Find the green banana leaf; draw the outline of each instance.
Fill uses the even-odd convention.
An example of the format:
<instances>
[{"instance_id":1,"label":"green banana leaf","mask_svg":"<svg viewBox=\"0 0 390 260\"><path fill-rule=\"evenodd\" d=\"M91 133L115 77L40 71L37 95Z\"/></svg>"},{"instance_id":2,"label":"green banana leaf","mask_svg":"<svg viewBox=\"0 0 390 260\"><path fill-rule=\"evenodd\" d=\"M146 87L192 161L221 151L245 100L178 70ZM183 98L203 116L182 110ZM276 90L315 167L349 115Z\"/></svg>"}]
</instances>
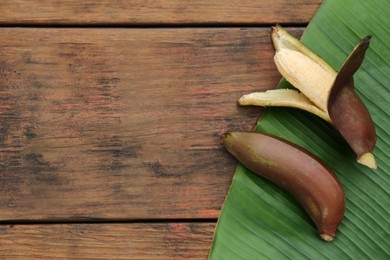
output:
<instances>
[{"instance_id":1,"label":"green banana leaf","mask_svg":"<svg viewBox=\"0 0 390 260\"><path fill-rule=\"evenodd\" d=\"M366 54L366 59L354 78L357 91L370 112L377 130L377 144L374 152L378 165L378 170L374 171L355 162L355 156L348 146L329 124L313 115L290 108L269 108L259 121L256 130L269 133L291 141L305 148L325 161L338 175L346 194L346 210L344 219L338 230L336 238L331 242L322 241L318 236L315 226L299 204L285 191L251 172L242 165L238 165L218 222L209 259L376 259L390 259L390 119L390 28L390 0L326 0L319 9L302 37L302 41L337 70L361 38L368 34L373 34L372 42ZM288 87L288 83L282 80L281 87Z\"/></svg>"}]
</instances>

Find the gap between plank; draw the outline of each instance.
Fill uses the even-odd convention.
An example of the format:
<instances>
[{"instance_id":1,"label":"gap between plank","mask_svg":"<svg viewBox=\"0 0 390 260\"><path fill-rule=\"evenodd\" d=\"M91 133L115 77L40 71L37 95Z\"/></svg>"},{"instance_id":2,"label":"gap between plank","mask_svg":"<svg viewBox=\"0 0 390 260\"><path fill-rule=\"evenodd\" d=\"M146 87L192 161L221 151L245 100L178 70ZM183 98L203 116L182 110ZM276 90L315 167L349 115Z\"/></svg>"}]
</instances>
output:
<instances>
[{"instance_id":1,"label":"gap between plank","mask_svg":"<svg viewBox=\"0 0 390 260\"><path fill-rule=\"evenodd\" d=\"M86 24L75 24L69 23L55 24L13 24L0 24L0 28L41 28L45 29L54 28L98 28L113 29L117 28L134 29L140 28L143 29L166 29L197 28L245 28L268 27L273 26L277 23L195 23L181 24L159 23L151 23L129 24L112 24L108 23ZM307 27L308 23L278 23L282 26L286 28L297 27Z\"/></svg>"},{"instance_id":2,"label":"gap between plank","mask_svg":"<svg viewBox=\"0 0 390 260\"><path fill-rule=\"evenodd\" d=\"M53 225L76 224L146 224L150 223L152 224L175 223L216 223L218 219L216 218L198 218L188 219L184 218L160 219L139 219L129 220L121 219L113 220L101 219L89 218L87 219L79 219L71 220L67 219L61 220L8 220L0 221L0 226L9 225Z\"/></svg>"}]
</instances>

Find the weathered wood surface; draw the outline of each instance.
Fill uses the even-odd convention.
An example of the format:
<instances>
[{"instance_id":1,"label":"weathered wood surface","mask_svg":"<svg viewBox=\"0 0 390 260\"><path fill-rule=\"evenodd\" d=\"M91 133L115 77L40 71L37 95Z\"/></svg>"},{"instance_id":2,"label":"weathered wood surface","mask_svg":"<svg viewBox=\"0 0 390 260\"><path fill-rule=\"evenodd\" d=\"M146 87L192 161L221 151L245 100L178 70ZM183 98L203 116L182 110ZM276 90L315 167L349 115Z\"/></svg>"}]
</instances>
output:
<instances>
[{"instance_id":1,"label":"weathered wood surface","mask_svg":"<svg viewBox=\"0 0 390 260\"><path fill-rule=\"evenodd\" d=\"M0 259L6 259L207 259L213 235L215 224L211 223L148 223L146 224L83 224L61 225L30 225L0 226Z\"/></svg>"},{"instance_id":2,"label":"weathered wood surface","mask_svg":"<svg viewBox=\"0 0 390 260\"><path fill-rule=\"evenodd\" d=\"M273 64L273 51L270 41L268 28L228 29L33 29L1 28L0 36L0 220L148 219L165 218L217 218L233 174L235 162L220 145L220 135L229 130L251 130L260 114L261 108L239 108L235 102L243 93L275 87L280 77Z\"/></svg>"},{"instance_id":3,"label":"weathered wood surface","mask_svg":"<svg viewBox=\"0 0 390 260\"><path fill-rule=\"evenodd\" d=\"M305 23L309 21L322 0L264 0L260 1L246 0L195 0L191 1L165 0L150 1L140 0L125 1L121 0L103 0L99 1L89 0L82 1L78 0L64 0L60 1L44 0L0 0L0 24L75 24L119 24L123 25L142 24L212 24L225 23L244 24Z\"/></svg>"}]
</instances>

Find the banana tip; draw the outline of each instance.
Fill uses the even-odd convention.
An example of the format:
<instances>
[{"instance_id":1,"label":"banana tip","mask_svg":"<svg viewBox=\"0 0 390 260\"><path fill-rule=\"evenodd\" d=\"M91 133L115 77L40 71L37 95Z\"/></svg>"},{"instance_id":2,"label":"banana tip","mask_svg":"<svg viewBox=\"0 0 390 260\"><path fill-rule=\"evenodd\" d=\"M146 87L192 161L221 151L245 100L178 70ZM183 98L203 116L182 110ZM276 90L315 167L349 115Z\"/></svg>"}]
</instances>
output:
<instances>
[{"instance_id":1,"label":"banana tip","mask_svg":"<svg viewBox=\"0 0 390 260\"><path fill-rule=\"evenodd\" d=\"M242 105L246 105L247 95L243 95L242 97L238 99L237 103L242 106Z\"/></svg>"},{"instance_id":2,"label":"banana tip","mask_svg":"<svg viewBox=\"0 0 390 260\"><path fill-rule=\"evenodd\" d=\"M230 136L230 132L226 132L221 135L220 136L220 143L223 144L224 144L224 141L229 134Z\"/></svg>"},{"instance_id":3,"label":"banana tip","mask_svg":"<svg viewBox=\"0 0 390 260\"><path fill-rule=\"evenodd\" d=\"M333 240L334 238L334 236L324 233L321 233L320 236L323 240L329 242Z\"/></svg>"},{"instance_id":4,"label":"banana tip","mask_svg":"<svg viewBox=\"0 0 390 260\"><path fill-rule=\"evenodd\" d=\"M361 40L364 44L365 44L369 43L372 38L372 35L370 34L368 35Z\"/></svg>"},{"instance_id":5,"label":"banana tip","mask_svg":"<svg viewBox=\"0 0 390 260\"><path fill-rule=\"evenodd\" d=\"M373 154L371 152L367 152L358 158L357 162L368 167L372 169L377 169L377 165Z\"/></svg>"},{"instance_id":6,"label":"banana tip","mask_svg":"<svg viewBox=\"0 0 390 260\"><path fill-rule=\"evenodd\" d=\"M228 132L224 133L221 137L221 143L230 153L231 148L233 144L234 132Z\"/></svg>"},{"instance_id":7,"label":"banana tip","mask_svg":"<svg viewBox=\"0 0 390 260\"><path fill-rule=\"evenodd\" d=\"M284 28L279 24L274 25L276 26L271 26L272 30L276 32L277 31L281 30Z\"/></svg>"}]
</instances>

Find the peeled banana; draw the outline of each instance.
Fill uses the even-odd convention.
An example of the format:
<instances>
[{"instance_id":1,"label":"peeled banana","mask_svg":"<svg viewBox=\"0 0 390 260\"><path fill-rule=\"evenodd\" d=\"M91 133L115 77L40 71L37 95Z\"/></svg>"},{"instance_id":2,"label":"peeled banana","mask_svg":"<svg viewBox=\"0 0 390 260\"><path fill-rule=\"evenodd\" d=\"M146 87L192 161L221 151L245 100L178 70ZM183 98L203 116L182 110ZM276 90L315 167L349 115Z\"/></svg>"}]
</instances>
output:
<instances>
[{"instance_id":1,"label":"peeled banana","mask_svg":"<svg viewBox=\"0 0 390 260\"><path fill-rule=\"evenodd\" d=\"M376 170L377 166L373 155L373 151L376 141L376 132L369 112L357 94L354 89L353 76L362 63L371 38L368 36L361 40L352 52L338 73L328 64L280 26L275 26L271 35L276 52L274 58L275 63L281 75L297 89L279 89L253 93L242 96L237 103L241 105L274 106L285 106L303 109L316 115L331 123L347 142L355 153L358 162Z\"/></svg>"}]
</instances>

